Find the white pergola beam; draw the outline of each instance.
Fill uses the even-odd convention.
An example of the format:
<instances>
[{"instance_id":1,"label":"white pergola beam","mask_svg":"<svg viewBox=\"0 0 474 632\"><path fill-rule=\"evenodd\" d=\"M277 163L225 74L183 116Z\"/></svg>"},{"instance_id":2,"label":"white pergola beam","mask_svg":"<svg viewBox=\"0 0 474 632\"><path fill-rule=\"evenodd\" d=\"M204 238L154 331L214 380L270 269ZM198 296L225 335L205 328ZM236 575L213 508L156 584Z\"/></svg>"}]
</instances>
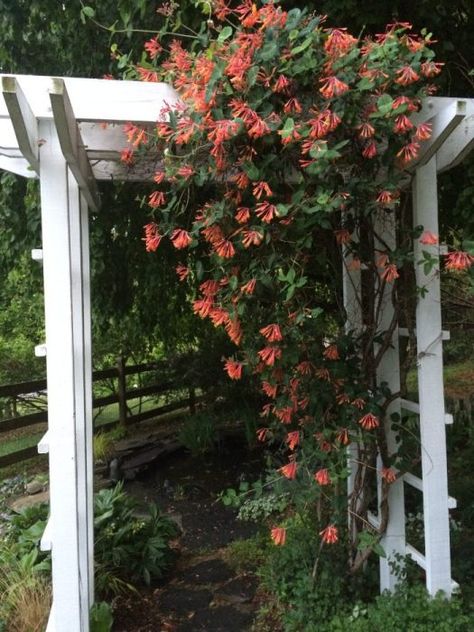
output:
<instances>
[{"instance_id":1,"label":"white pergola beam","mask_svg":"<svg viewBox=\"0 0 474 632\"><path fill-rule=\"evenodd\" d=\"M423 142L417 159L409 165L408 170L412 171L424 165L436 154L443 144L465 117L467 109L467 101L455 99L448 105L439 111L431 118L426 121L432 125L432 133L430 139Z\"/></svg>"},{"instance_id":2,"label":"white pergola beam","mask_svg":"<svg viewBox=\"0 0 474 632\"><path fill-rule=\"evenodd\" d=\"M32 169L38 174L39 172L39 152L37 121L25 96L15 77L2 76L2 89L5 102L21 153L27 160Z\"/></svg>"},{"instance_id":3,"label":"white pergola beam","mask_svg":"<svg viewBox=\"0 0 474 632\"><path fill-rule=\"evenodd\" d=\"M162 109L166 106L173 106L179 102L179 96L172 86L164 83L155 83L135 81L114 81L99 79L71 78L63 78L77 121L86 121L94 123L102 122L123 124L132 121L136 124L156 123L157 120L163 120ZM48 94L52 77L23 75L15 75L17 80L25 95L36 118L40 120L52 119L51 104ZM9 118L9 113L5 103L0 100L0 118ZM13 75L0 75L0 77L9 77Z\"/></svg>"},{"instance_id":4,"label":"white pergola beam","mask_svg":"<svg viewBox=\"0 0 474 632\"><path fill-rule=\"evenodd\" d=\"M50 90L50 96L52 109L57 132L62 152L74 176L90 207L97 211L100 207L100 198L95 179L85 150L82 141L80 133L67 91L64 79L53 78Z\"/></svg>"},{"instance_id":5,"label":"white pergola beam","mask_svg":"<svg viewBox=\"0 0 474 632\"><path fill-rule=\"evenodd\" d=\"M470 99L467 103L466 115L464 119L449 137L437 153L437 168L439 174L456 166L461 163L464 159L474 148L474 100Z\"/></svg>"}]
</instances>

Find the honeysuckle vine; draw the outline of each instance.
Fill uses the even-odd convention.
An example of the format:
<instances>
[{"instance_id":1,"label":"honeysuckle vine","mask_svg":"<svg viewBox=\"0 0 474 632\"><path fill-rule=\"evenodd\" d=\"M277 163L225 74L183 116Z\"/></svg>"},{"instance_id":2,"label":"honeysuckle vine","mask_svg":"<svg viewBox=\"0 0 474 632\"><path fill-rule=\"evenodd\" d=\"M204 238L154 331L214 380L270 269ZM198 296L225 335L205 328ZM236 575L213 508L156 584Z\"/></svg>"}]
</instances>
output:
<instances>
[{"instance_id":1,"label":"honeysuckle vine","mask_svg":"<svg viewBox=\"0 0 474 632\"><path fill-rule=\"evenodd\" d=\"M376 453L381 454L383 493L403 468L400 456L388 452L383 421L389 403L397 396L376 380L377 367L390 344L393 328L381 330L381 298L388 290L395 306L395 320L401 313L396 290L405 270L414 265L413 238L428 246L436 244L439 236L409 227L402 192L408 169L432 131L427 123L416 126L409 116L420 108L421 99L435 91L431 82L443 65L434 61L430 35L414 33L408 23L393 23L374 38L357 39L344 28L333 28L325 18L296 9L287 12L271 1L259 6L246 0L234 9L222 0L212 2L213 13L192 45L185 47L180 39L156 35L145 43L146 54L135 68L139 80L172 83L181 97L180 105L166 108L166 119L153 130L127 125L129 144L122 157L130 165L142 155L157 155L156 186L148 197L151 219L145 230L146 249L159 252L161 239L169 239L183 257L176 270L179 280L198 290L192 305L196 315L225 330L235 346L235 355L224 360L223 367L234 381L246 374L260 381L263 403L258 439L273 444L281 458L278 471L299 508L310 516L323 544L347 543L351 571L358 570L367 554L357 546L362 532L368 530L367 512L373 499ZM363 268L363 330L348 330L342 302L341 279L343 261L349 270ZM346 479L348 475L346 448L353 441L360 447L348 528ZM380 227L394 219L399 223L399 242L395 249L386 244ZM465 269L473 262L468 253L454 252L447 256L446 268ZM276 546L286 543L285 519L270 531ZM384 502L380 532L372 531L375 545L388 520ZM423 264L431 265L428 252Z\"/></svg>"}]
</instances>

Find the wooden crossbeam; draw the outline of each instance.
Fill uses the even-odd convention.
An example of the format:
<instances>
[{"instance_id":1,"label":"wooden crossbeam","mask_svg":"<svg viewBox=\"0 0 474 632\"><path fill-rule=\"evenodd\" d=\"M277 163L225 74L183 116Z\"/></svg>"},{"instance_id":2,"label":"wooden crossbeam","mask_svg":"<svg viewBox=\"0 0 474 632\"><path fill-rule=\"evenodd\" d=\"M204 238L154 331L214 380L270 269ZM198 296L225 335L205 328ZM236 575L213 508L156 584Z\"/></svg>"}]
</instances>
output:
<instances>
[{"instance_id":1,"label":"wooden crossbeam","mask_svg":"<svg viewBox=\"0 0 474 632\"><path fill-rule=\"evenodd\" d=\"M65 83L63 79L54 78L49 92L55 124L62 153L88 203L89 207L97 211L100 207L100 198L97 186L82 140L67 91Z\"/></svg>"},{"instance_id":2,"label":"wooden crossbeam","mask_svg":"<svg viewBox=\"0 0 474 632\"><path fill-rule=\"evenodd\" d=\"M398 331L400 337L410 337L410 332L408 328L404 328L400 327ZM449 341L450 339L450 332L446 330L442 330L442 340L445 341ZM416 327L413 331L414 336L416 337Z\"/></svg>"},{"instance_id":3,"label":"wooden crossbeam","mask_svg":"<svg viewBox=\"0 0 474 632\"><path fill-rule=\"evenodd\" d=\"M438 173L446 171L460 164L464 159L474 148L474 98L467 101L466 115L463 121L454 131L446 141L437 154L437 167Z\"/></svg>"},{"instance_id":4,"label":"wooden crossbeam","mask_svg":"<svg viewBox=\"0 0 474 632\"><path fill-rule=\"evenodd\" d=\"M24 94L15 77L11 76L2 76L2 90L7 109L14 129L19 148L22 154L27 160L31 168L35 173L39 174L39 161L38 152L39 148L38 139L37 121Z\"/></svg>"},{"instance_id":5,"label":"wooden crossbeam","mask_svg":"<svg viewBox=\"0 0 474 632\"><path fill-rule=\"evenodd\" d=\"M409 165L408 170L412 172L423 165L427 164L430 160L440 149L445 142L453 132L461 123L466 115L467 109L467 101L455 99L437 113L432 117L425 121L432 125L432 134L430 139L422 143L418 158Z\"/></svg>"}]
</instances>

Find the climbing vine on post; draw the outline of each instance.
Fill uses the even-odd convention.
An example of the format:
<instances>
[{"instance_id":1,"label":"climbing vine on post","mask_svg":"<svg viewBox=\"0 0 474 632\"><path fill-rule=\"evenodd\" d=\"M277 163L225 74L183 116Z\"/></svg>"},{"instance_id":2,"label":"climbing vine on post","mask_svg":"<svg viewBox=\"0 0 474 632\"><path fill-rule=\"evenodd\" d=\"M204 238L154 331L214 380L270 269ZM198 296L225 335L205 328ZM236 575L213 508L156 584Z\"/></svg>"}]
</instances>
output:
<instances>
[{"instance_id":1,"label":"climbing vine on post","mask_svg":"<svg viewBox=\"0 0 474 632\"><path fill-rule=\"evenodd\" d=\"M258 438L279 446L282 459L277 475L289 481L288 489L311 518L324 546L347 541L351 572L358 569L365 558L358 543L377 549L378 535L368 538L366 514L373 496L376 455L380 453L382 484L386 490L401 471L397 456L388 452L383 422L386 409L397 395L376 380L377 368L391 340L393 329L380 330L381 297L389 290L398 316L397 284L404 268L413 264L413 236L430 245L438 237L404 226L399 196L411 162L416 159L422 143L431 137L429 124L414 125L409 116L420 108L421 99L436 89L429 83L442 69L433 59L429 34L417 35L407 23L394 23L373 39L358 40L343 28L331 28L325 18L296 9L287 12L270 2L258 7L247 0L233 10L223 1L212 2L213 12L190 47L184 48L179 38L155 36L144 44L147 55L135 69L140 80L170 82L181 95L181 106L167 109L167 119L152 130L126 126L130 145L122 157L131 164L142 152L155 153L159 159L154 188L148 199L152 217L144 232L147 250L159 250L161 239L170 239L183 258L176 271L181 281L200 288L192 306L197 315L224 329L235 345L235 354L223 362L230 379L239 380L245 372L260 382L264 401ZM346 318L341 297L341 274L343 261L348 269L363 269L363 326L359 332L343 326ZM359 513L351 516L347 530L347 447L353 441L361 447L354 477ZM400 226L399 244L394 248L385 243L379 227L394 217ZM271 534L276 545L285 544L285 523L275 526ZM448 266L461 260L450 257Z\"/></svg>"}]
</instances>

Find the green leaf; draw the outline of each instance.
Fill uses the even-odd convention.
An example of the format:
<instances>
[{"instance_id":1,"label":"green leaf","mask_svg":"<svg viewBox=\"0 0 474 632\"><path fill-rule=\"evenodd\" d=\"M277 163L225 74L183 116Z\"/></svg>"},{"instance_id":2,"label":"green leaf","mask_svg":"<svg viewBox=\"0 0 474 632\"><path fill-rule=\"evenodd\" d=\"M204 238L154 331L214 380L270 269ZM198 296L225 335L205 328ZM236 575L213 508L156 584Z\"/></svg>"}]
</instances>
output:
<instances>
[{"instance_id":1,"label":"green leaf","mask_svg":"<svg viewBox=\"0 0 474 632\"><path fill-rule=\"evenodd\" d=\"M251 162L248 162L244 163L243 168L248 177L253 181L257 181L259 177L259 171L257 167L252 163Z\"/></svg>"},{"instance_id":2,"label":"green leaf","mask_svg":"<svg viewBox=\"0 0 474 632\"><path fill-rule=\"evenodd\" d=\"M298 46L291 50L292 55L296 55L302 52L308 48L312 43L313 39L312 37L308 37L302 44Z\"/></svg>"},{"instance_id":3,"label":"green leaf","mask_svg":"<svg viewBox=\"0 0 474 632\"><path fill-rule=\"evenodd\" d=\"M196 276L198 281L202 280L202 279L204 275L204 270L202 262L198 260L196 263Z\"/></svg>"},{"instance_id":4,"label":"green leaf","mask_svg":"<svg viewBox=\"0 0 474 632\"><path fill-rule=\"evenodd\" d=\"M384 94L377 100L377 108L380 114L385 116L392 110L393 98L388 94Z\"/></svg>"},{"instance_id":5,"label":"green leaf","mask_svg":"<svg viewBox=\"0 0 474 632\"><path fill-rule=\"evenodd\" d=\"M289 205L281 204L277 204L277 209L279 218L280 217L285 217L288 213L289 207L290 209Z\"/></svg>"},{"instance_id":6,"label":"green leaf","mask_svg":"<svg viewBox=\"0 0 474 632\"><path fill-rule=\"evenodd\" d=\"M82 8L81 13L85 16L89 18L94 18L95 16L95 11L92 7L88 6L86 6Z\"/></svg>"},{"instance_id":7,"label":"green leaf","mask_svg":"<svg viewBox=\"0 0 474 632\"><path fill-rule=\"evenodd\" d=\"M358 82L356 86L358 90L363 91L372 89L374 85L374 82L369 79L370 78L364 77Z\"/></svg>"},{"instance_id":8,"label":"green leaf","mask_svg":"<svg viewBox=\"0 0 474 632\"><path fill-rule=\"evenodd\" d=\"M225 40L232 36L233 30L230 26L225 26L220 32L217 40L219 44L223 43Z\"/></svg>"},{"instance_id":9,"label":"green leaf","mask_svg":"<svg viewBox=\"0 0 474 632\"><path fill-rule=\"evenodd\" d=\"M286 138L291 135L294 129L295 124L293 119L291 117L286 119L283 127L281 131L282 138Z\"/></svg>"}]
</instances>

